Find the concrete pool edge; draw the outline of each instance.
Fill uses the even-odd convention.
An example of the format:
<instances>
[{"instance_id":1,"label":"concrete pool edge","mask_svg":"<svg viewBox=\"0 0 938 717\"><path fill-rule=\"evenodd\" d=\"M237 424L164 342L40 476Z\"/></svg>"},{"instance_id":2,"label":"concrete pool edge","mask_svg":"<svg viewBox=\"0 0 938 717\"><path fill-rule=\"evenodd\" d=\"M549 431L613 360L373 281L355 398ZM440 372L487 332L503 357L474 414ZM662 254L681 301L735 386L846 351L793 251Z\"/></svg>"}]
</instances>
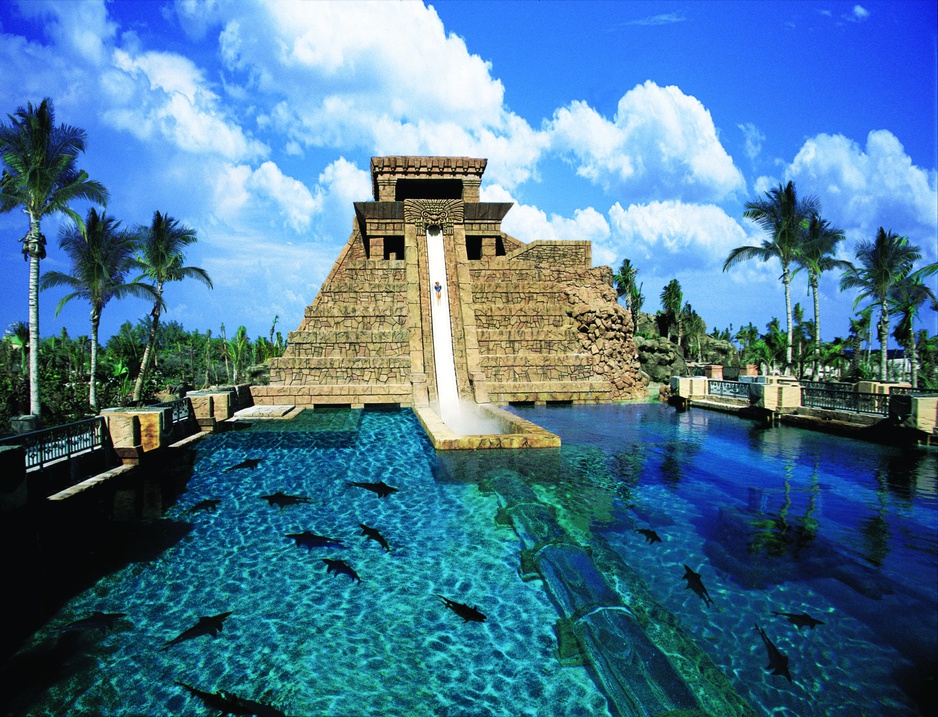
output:
<instances>
[{"instance_id":1,"label":"concrete pool edge","mask_svg":"<svg viewBox=\"0 0 938 717\"><path fill-rule=\"evenodd\" d=\"M504 432L496 434L462 435L456 433L429 407L416 407L412 409L434 448L438 450L520 449L529 448L558 448L562 444L559 436L498 406L487 404L476 406L479 410L500 424Z\"/></svg>"}]
</instances>

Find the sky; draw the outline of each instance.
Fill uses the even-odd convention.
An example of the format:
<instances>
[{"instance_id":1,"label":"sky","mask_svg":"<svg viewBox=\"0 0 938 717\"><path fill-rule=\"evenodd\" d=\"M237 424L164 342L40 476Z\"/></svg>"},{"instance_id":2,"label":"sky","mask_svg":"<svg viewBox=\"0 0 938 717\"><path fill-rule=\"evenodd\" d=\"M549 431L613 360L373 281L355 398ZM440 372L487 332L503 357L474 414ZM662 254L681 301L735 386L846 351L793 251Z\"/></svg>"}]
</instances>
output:
<instances>
[{"instance_id":1,"label":"sky","mask_svg":"<svg viewBox=\"0 0 938 717\"><path fill-rule=\"evenodd\" d=\"M851 260L857 241L872 239L880 226L908 237L922 251L922 264L938 261L938 59L938 11L935 0L751 2L372 2L308 0L32 0L0 2L0 122L27 103L52 98L58 122L85 129L88 143L78 165L110 190L107 212L128 227L149 223L157 209L195 230L199 240L187 251L187 263L207 270L215 289L191 280L166 285L164 319L214 334L244 325L252 338L296 329L352 231L353 202L371 200L369 158L384 155L461 155L488 158L481 200L513 203L502 229L525 243L539 239L591 240L594 263L618 267L626 257L638 268L647 311L659 310L661 290L673 278L711 330L785 319L779 263L748 262L723 272L731 248L761 243L762 231L743 217L744 204L787 181L820 201L822 216L847 234L839 256ZM0 329L27 318L28 267L17 242L29 229L24 214L0 214ZM88 335L90 307L76 299L54 314L65 289L42 292L40 334ZM837 272L821 278L821 337L846 336L856 294L839 292ZM150 313L143 299L108 303L102 316L101 339ZM42 224L50 245L41 270L72 271L57 241L66 220L54 216ZM793 280L792 299L813 315L806 276ZM938 334L938 314L926 310L918 327Z\"/></svg>"}]
</instances>

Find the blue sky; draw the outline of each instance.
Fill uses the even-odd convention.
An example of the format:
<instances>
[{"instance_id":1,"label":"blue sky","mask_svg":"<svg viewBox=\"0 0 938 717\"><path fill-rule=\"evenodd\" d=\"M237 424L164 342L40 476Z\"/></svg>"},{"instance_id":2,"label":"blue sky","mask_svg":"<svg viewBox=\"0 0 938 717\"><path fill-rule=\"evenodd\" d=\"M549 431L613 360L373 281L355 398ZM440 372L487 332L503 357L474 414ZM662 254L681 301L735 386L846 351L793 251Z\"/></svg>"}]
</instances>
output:
<instances>
[{"instance_id":1,"label":"blue sky","mask_svg":"<svg viewBox=\"0 0 938 717\"><path fill-rule=\"evenodd\" d=\"M848 3L830 2L388 2L253 0L41 1L0 3L0 117L49 96L60 121L86 129L89 146L79 165L110 189L108 212L128 225L147 223L157 209L196 229L199 239L187 259L210 272L215 290L191 281L167 286L168 319L202 330L246 326L250 336L267 335L275 315L283 332L295 329L352 230L352 201L369 200L369 157L396 154L466 155L489 158L481 198L516 203L502 226L517 239L591 239L595 264L619 265L627 256L639 270L649 311L659 309L661 288L674 277L710 328L765 323L785 310L778 263L753 262L721 272L729 249L761 241L760 230L742 217L743 204L783 181L794 180L800 193L818 196L824 216L847 233L842 258L882 226L911 238L929 263L938 260L936 5L933 0ZM27 268L17 241L28 229L22 214L0 215L0 327L27 318ZM75 301L54 317L61 291L42 294L41 334L88 334L89 307ZM838 293L836 275L822 279L822 334L846 336L854 295ZM149 313L141 300L125 300L104 308L102 337ZM71 269L56 243L60 219L42 225L51 246L42 269ZM793 283L793 300L812 311L805 276ZM920 326L938 333L938 316L927 311Z\"/></svg>"}]
</instances>

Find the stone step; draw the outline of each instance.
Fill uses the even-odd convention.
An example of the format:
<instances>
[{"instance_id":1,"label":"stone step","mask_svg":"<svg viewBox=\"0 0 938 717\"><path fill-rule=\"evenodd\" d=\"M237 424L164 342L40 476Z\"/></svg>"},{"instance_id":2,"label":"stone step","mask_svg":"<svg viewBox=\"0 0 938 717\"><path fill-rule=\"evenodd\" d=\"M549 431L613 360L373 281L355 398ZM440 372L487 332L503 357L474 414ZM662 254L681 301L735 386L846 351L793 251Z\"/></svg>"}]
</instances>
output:
<instances>
[{"instance_id":1,"label":"stone step","mask_svg":"<svg viewBox=\"0 0 938 717\"><path fill-rule=\"evenodd\" d=\"M487 302L493 302L500 299L504 301L522 301L534 296L548 298L559 302L563 301L565 286L556 282L519 282L473 282L473 301L478 303Z\"/></svg>"},{"instance_id":2,"label":"stone step","mask_svg":"<svg viewBox=\"0 0 938 717\"><path fill-rule=\"evenodd\" d=\"M398 329L394 330L380 330L371 331L367 330L355 331L301 330L288 332L288 343L292 346L304 343L312 344L321 343L356 343L360 344L367 343L377 344L386 343L405 343L409 341L409 331L405 329Z\"/></svg>"},{"instance_id":3,"label":"stone step","mask_svg":"<svg viewBox=\"0 0 938 717\"><path fill-rule=\"evenodd\" d=\"M371 302L354 303L338 302L328 302L307 307L305 313L306 318L339 317L351 316L370 317L381 317L390 315L407 317L407 306L405 302L391 306L383 305L378 306Z\"/></svg>"},{"instance_id":4,"label":"stone step","mask_svg":"<svg viewBox=\"0 0 938 717\"><path fill-rule=\"evenodd\" d=\"M275 359L271 359L271 367L283 369L298 369L309 368L326 369L333 368L356 369L393 368L398 369L410 367L410 357L392 356L376 357L312 357L298 358L282 357Z\"/></svg>"},{"instance_id":5,"label":"stone step","mask_svg":"<svg viewBox=\"0 0 938 717\"><path fill-rule=\"evenodd\" d=\"M363 384L350 383L346 384L318 385L305 386L301 385L273 385L252 387L252 395L257 405L287 403L300 407L336 404L345 405L384 404L388 403L406 406L412 405L413 397L412 386L408 383Z\"/></svg>"},{"instance_id":6,"label":"stone step","mask_svg":"<svg viewBox=\"0 0 938 717\"><path fill-rule=\"evenodd\" d=\"M388 292L389 293L402 294L406 293L407 285L406 281L389 281L383 282L361 281L334 280L324 284L319 294L350 293L371 294Z\"/></svg>"},{"instance_id":7,"label":"stone step","mask_svg":"<svg viewBox=\"0 0 938 717\"><path fill-rule=\"evenodd\" d=\"M501 312L489 310L485 307L477 307L475 315L476 330L520 331L536 331L544 329L559 329L573 326L573 319L565 313L548 313L541 311L515 308L510 311Z\"/></svg>"},{"instance_id":8,"label":"stone step","mask_svg":"<svg viewBox=\"0 0 938 717\"><path fill-rule=\"evenodd\" d=\"M333 278L334 281L347 282L360 282L381 284L402 282L406 282L406 271L403 266L397 267L389 267L387 268L363 268L345 267L336 272ZM401 261L396 263L404 264Z\"/></svg>"},{"instance_id":9,"label":"stone step","mask_svg":"<svg viewBox=\"0 0 938 717\"><path fill-rule=\"evenodd\" d=\"M406 313L400 314L376 316L358 315L333 316L323 315L307 315L298 329L304 332L314 331L337 332L365 332L369 331L388 332L406 329L408 322L408 317Z\"/></svg>"},{"instance_id":10,"label":"stone step","mask_svg":"<svg viewBox=\"0 0 938 717\"><path fill-rule=\"evenodd\" d=\"M521 402L571 401L577 403L594 403L609 402L613 393L612 383L594 377L591 381L490 381L486 385L490 400L500 403Z\"/></svg>"},{"instance_id":11,"label":"stone step","mask_svg":"<svg viewBox=\"0 0 938 717\"><path fill-rule=\"evenodd\" d=\"M513 283L517 284L526 283L582 283L586 280L593 282L600 274L596 271L602 267L565 270L561 268L544 268L519 266L511 262L507 262L499 267L492 266L481 268L470 268L472 281L479 284L490 283Z\"/></svg>"},{"instance_id":12,"label":"stone step","mask_svg":"<svg viewBox=\"0 0 938 717\"><path fill-rule=\"evenodd\" d=\"M406 305L407 297L406 292L375 289L369 292L356 290L344 291L335 291L331 287L321 290L312 309L321 310L325 307L332 305L344 306L365 304L384 307L388 307L400 305Z\"/></svg>"},{"instance_id":13,"label":"stone step","mask_svg":"<svg viewBox=\"0 0 938 717\"><path fill-rule=\"evenodd\" d=\"M409 380L410 372L410 357L374 357L365 357L344 358L336 357L315 357L283 358L271 362L271 383L279 385L321 385L370 384L374 385L391 384L403 384Z\"/></svg>"},{"instance_id":14,"label":"stone step","mask_svg":"<svg viewBox=\"0 0 938 717\"><path fill-rule=\"evenodd\" d=\"M288 353L290 358L339 358L346 359L360 357L409 357L410 346L409 342L397 342L331 343L327 342L291 344Z\"/></svg>"},{"instance_id":15,"label":"stone step","mask_svg":"<svg viewBox=\"0 0 938 717\"><path fill-rule=\"evenodd\" d=\"M575 335L564 339L537 339L533 338L525 339L516 338L486 339L478 338L479 352L484 355L516 355L561 354L576 353L580 348L580 344Z\"/></svg>"},{"instance_id":16,"label":"stone step","mask_svg":"<svg viewBox=\"0 0 938 717\"><path fill-rule=\"evenodd\" d=\"M483 368L498 366L562 367L593 366L593 355L589 353L567 353L565 354L490 354L479 357Z\"/></svg>"},{"instance_id":17,"label":"stone step","mask_svg":"<svg viewBox=\"0 0 938 717\"><path fill-rule=\"evenodd\" d=\"M479 341L506 341L514 339L521 340L569 340L576 339L579 333L572 324L559 327L550 326L537 329L521 329L515 330L493 329L477 329L477 337Z\"/></svg>"}]
</instances>

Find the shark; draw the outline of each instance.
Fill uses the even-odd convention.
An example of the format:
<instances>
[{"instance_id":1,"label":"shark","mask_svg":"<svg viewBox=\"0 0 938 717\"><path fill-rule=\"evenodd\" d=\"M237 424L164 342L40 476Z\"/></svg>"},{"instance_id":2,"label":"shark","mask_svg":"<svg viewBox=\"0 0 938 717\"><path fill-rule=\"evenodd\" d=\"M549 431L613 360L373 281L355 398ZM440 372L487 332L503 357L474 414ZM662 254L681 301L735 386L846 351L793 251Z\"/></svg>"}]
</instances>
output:
<instances>
[{"instance_id":1,"label":"shark","mask_svg":"<svg viewBox=\"0 0 938 717\"><path fill-rule=\"evenodd\" d=\"M780 675L786 677L790 683L792 680L789 670L789 658L778 650L775 645L771 642L762 628L755 622L755 626L768 652L769 663L764 669L772 672L773 675Z\"/></svg>"},{"instance_id":2,"label":"shark","mask_svg":"<svg viewBox=\"0 0 938 717\"><path fill-rule=\"evenodd\" d=\"M796 626L800 633L802 627L807 627L813 630L818 625L824 625L824 622L816 619L806 613L797 614L773 611L773 615L780 617L786 617L790 623Z\"/></svg>"},{"instance_id":3,"label":"shark","mask_svg":"<svg viewBox=\"0 0 938 717\"><path fill-rule=\"evenodd\" d=\"M266 500L271 507L276 506L282 510L285 507L305 503L311 503L310 499L307 497L283 494L282 490L273 494L260 496L261 499Z\"/></svg>"},{"instance_id":4,"label":"shark","mask_svg":"<svg viewBox=\"0 0 938 717\"><path fill-rule=\"evenodd\" d=\"M286 534L286 537L293 539L298 547L306 547L309 552L314 548L337 548L346 547L342 540L337 539L315 534L308 530L301 533L291 534Z\"/></svg>"},{"instance_id":5,"label":"shark","mask_svg":"<svg viewBox=\"0 0 938 717\"><path fill-rule=\"evenodd\" d=\"M175 638L166 642L159 650L164 651L170 647L175 645L201 636L208 635L215 637L222 630L224 621L233 613L229 611L210 617L199 617L198 622Z\"/></svg>"},{"instance_id":6,"label":"shark","mask_svg":"<svg viewBox=\"0 0 938 717\"><path fill-rule=\"evenodd\" d=\"M391 493L398 492L397 488L388 485L383 481L379 482L347 482L347 485L362 488L373 492L377 494L379 498L384 498L391 494Z\"/></svg>"},{"instance_id":7,"label":"shark","mask_svg":"<svg viewBox=\"0 0 938 717\"><path fill-rule=\"evenodd\" d=\"M262 460L258 458L249 458L237 464L227 468L222 472L227 472L240 469L249 469L254 470Z\"/></svg>"},{"instance_id":8,"label":"shark","mask_svg":"<svg viewBox=\"0 0 938 717\"><path fill-rule=\"evenodd\" d=\"M687 580L687 584L684 589L690 589L702 599L708 606L713 604L706 587L704 586L701 578L701 574L694 572L690 567L684 564L685 572L681 579Z\"/></svg>"},{"instance_id":9,"label":"shark","mask_svg":"<svg viewBox=\"0 0 938 717\"><path fill-rule=\"evenodd\" d=\"M341 560L322 559L327 566L327 573L331 573L333 572L337 575L344 574L356 581L361 582L361 579L355 570L345 562Z\"/></svg>"},{"instance_id":10,"label":"shark","mask_svg":"<svg viewBox=\"0 0 938 717\"><path fill-rule=\"evenodd\" d=\"M646 543L652 544L656 542L662 542L660 537L654 530L650 529L637 529L636 532L641 534L645 537Z\"/></svg>"},{"instance_id":11,"label":"shark","mask_svg":"<svg viewBox=\"0 0 938 717\"><path fill-rule=\"evenodd\" d=\"M436 595L442 600L444 605L464 620L464 624L470 621L477 622L483 622L488 618L478 610L477 606L471 606L451 600L441 595Z\"/></svg>"},{"instance_id":12,"label":"shark","mask_svg":"<svg viewBox=\"0 0 938 717\"><path fill-rule=\"evenodd\" d=\"M243 698L227 691L210 692L204 691L182 682L178 681L176 683L185 689L205 704L209 709L219 711L223 716L228 715L267 717L285 717L284 712L270 705Z\"/></svg>"},{"instance_id":13,"label":"shark","mask_svg":"<svg viewBox=\"0 0 938 717\"><path fill-rule=\"evenodd\" d=\"M71 632L79 632L91 630L97 630L104 634L108 631L113 629L117 621L127 615L124 613L104 613L100 611L96 611L84 618L71 622L60 629L60 633Z\"/></svg>"},{"instance_id":14,"label":"shark","mask_svg":"<svg viewBox=\"0 0 938 717\"><path fill-rule=\"evenodd\" d=\"M381 533L376 529L363 524L358 524L362 531L361 535L378 543L386 552L390 552L390 547L387 541Z\"/></svg>"},{"instance_id":15,"label":"shark","mask_svg":"<svg viewBox=\"0 0 938 717\"><path fill-rule=\"evenodd\" d=\"M198 502L188 509L187 513L192 514L202 511L215 511L221 500L219 499L205 499Z\"/></svg>"}]
</instances>

